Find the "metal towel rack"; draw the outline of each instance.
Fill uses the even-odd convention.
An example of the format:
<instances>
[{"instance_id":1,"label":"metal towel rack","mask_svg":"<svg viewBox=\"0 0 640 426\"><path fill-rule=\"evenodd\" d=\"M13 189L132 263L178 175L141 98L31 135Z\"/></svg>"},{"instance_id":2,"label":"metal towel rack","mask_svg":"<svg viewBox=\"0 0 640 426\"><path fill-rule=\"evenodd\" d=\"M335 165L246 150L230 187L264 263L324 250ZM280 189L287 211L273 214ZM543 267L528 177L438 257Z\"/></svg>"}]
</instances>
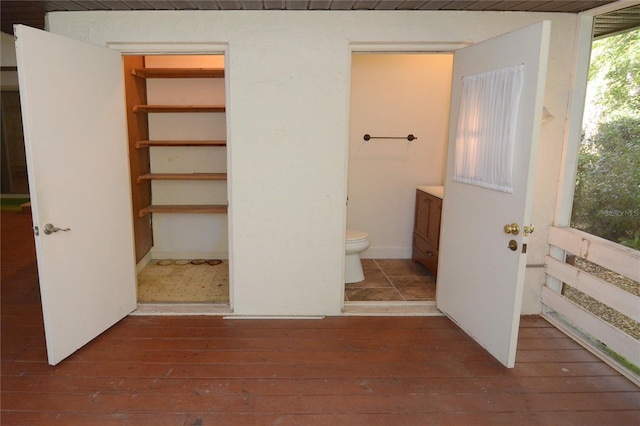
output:
<instances>
[{"instance_id":1,"label":"metal towel rack","mask_svg":"<svg viewBox=\"0 0 640 426\"><path fill-rule=\"evenodd\" d=\"M417 140L418 138L416 137L412 134L410 134L405 137L386 137L372 136L366 133L363 137L364 141L368 141L372 139L405 139L409 141Z\"/></svg>"}]
</instances>

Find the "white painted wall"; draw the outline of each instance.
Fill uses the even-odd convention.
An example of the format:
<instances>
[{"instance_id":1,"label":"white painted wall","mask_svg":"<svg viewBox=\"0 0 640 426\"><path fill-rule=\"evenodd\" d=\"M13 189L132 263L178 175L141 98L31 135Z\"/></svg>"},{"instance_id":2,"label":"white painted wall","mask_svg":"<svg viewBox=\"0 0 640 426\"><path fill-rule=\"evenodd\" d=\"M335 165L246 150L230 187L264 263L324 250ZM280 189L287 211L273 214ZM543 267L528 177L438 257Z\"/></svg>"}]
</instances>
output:
<instances>
[{"instance_id":1,"label":"white painted wall","mask_svg":"<svg viewBox=\"0 0 640 426\"><path fill-rule=\"evenodd\" d=\"M416 187L423 185L442 185L445 168L453 54L387 54L355 53L352 58L349 147L347 227L367 231L371 246L360 255L364 258L411 258ZM412 134L419 139L410 142L406 139L373 139L364 142L363 134L375 136L405 136Z\"/></svg>"},{"instance_id":2,"label":"white painted wall","mask_svg":"<svg viewBox=\"0 0 640 426\"><path fill-rule=\"evenodd\" d=\"M152 258L157 259L212 259L228 259L228 227L226 214L158 214L153 214L153 239ZM149 135L152 140L178 140L182 139L205 140L226 140L226 113L149 113ZM225 105L225 79L171 79L146 79L147 103L157 105ZM226 147L150 147L151 173L227 173ZM227 181L153 180L152 184L152 204L227 204ZM224 55L205 55L175 56L155 55L145 57L145 66L151 68L224 68Z\"/></svg>"},{"instance_id":3,"label":"white painted wall","mask_svg":"<svg viewBox=\"0 0 640 426\"><path fill-rule=\"evenodd\" d=\"M46 19L52 32L100 45L112 42L216 42L228 44L227 70L230 74L227 96L227 128L231 149L228 168L233 173L229 188L231 231L230 238L232 260L231 283L234 288L234 309L237 314L280 315L340 314L343 294L344 234L346 226L346 206L351 46L356 43L385 44L389 50L404 43L410 51L431 43L480 41L545 19L552 20L551 49L545 103L555 117L542 132L533 219L537 229L529 248L530 262L540 263L547 252L546 235L554 213L571 83L577 16L568 14L545 14L510 12L439 12L391 11L387 12L203 11L122 12L94 12L50 13ZM536 294L543 281L537 268L527 272L527 294ZM540 310L538 300L525 301L523 313Z\"/></svg>"}]
</instances>

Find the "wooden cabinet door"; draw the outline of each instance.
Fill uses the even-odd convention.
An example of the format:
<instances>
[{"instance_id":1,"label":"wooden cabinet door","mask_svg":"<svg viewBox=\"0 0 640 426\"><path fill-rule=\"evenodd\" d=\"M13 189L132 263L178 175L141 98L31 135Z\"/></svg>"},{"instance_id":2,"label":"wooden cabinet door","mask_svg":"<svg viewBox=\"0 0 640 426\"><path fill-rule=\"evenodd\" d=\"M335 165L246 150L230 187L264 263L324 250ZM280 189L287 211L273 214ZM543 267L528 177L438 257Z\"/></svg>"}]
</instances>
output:
<instances>
[{"instance_id":1,"label":"wooden cabinet door","mask_svg":"<svg viewBox=\"0 0 640 426\"><path fill-rule=\"evenodd\" d=\"M424 239L428 239L429 229L430 207L429 199L426 196L427 194L417 189L416 196L416 204L415 213L414 228L414 232Z\"/></svg>"},{"instance_id":2,"label":"wooden cabinet door","mask_svg":"<svg viewBox=\"0 0 640 426\"><path fill-rule=\"evenodd\" d=\"M427 234L426 239L433 245L437 248L439 243L440 225L441 220L442 200L436 197L429 194L425 194L428 201L428 219Z\"/></svg>"}]
</instances>

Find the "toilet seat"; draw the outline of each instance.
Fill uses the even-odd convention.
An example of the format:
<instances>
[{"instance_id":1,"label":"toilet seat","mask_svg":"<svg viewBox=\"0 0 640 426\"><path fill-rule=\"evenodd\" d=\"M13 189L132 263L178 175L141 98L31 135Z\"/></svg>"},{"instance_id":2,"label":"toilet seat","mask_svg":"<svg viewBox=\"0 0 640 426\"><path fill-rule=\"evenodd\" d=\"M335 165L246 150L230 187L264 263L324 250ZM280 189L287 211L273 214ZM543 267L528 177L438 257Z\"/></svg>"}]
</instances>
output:
<instances>
[{"instance_id":1,"label":"toilet seat","mask_svg":"<svg viewBox=\"0 0 640 426\"><path fill-rule=\"evenodd\" d=\"M355 242L364 240L368 239L368 233L364 232L365 231L353 230L347 230L346 235L346 241L349 242Z\"/></svg>"}]
</instances>

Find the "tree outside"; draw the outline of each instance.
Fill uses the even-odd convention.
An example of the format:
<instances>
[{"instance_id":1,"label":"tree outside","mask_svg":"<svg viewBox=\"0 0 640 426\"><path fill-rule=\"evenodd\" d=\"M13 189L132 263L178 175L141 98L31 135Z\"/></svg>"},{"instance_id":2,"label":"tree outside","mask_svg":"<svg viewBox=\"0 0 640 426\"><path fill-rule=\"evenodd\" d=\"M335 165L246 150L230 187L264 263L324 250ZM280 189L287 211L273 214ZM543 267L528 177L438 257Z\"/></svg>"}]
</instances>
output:
<instances>
[{"instance_id":1,"label":"tree outside","mask_svg":"<svg viewBox=\"0 0 640 426\"><path fill-rule=\"evenodd\" d=\"M597 236L640 250L640 29L599 40L593 43L583 130L583 138L579 153L571 226Z\"/></svg>"}]
</instances>

